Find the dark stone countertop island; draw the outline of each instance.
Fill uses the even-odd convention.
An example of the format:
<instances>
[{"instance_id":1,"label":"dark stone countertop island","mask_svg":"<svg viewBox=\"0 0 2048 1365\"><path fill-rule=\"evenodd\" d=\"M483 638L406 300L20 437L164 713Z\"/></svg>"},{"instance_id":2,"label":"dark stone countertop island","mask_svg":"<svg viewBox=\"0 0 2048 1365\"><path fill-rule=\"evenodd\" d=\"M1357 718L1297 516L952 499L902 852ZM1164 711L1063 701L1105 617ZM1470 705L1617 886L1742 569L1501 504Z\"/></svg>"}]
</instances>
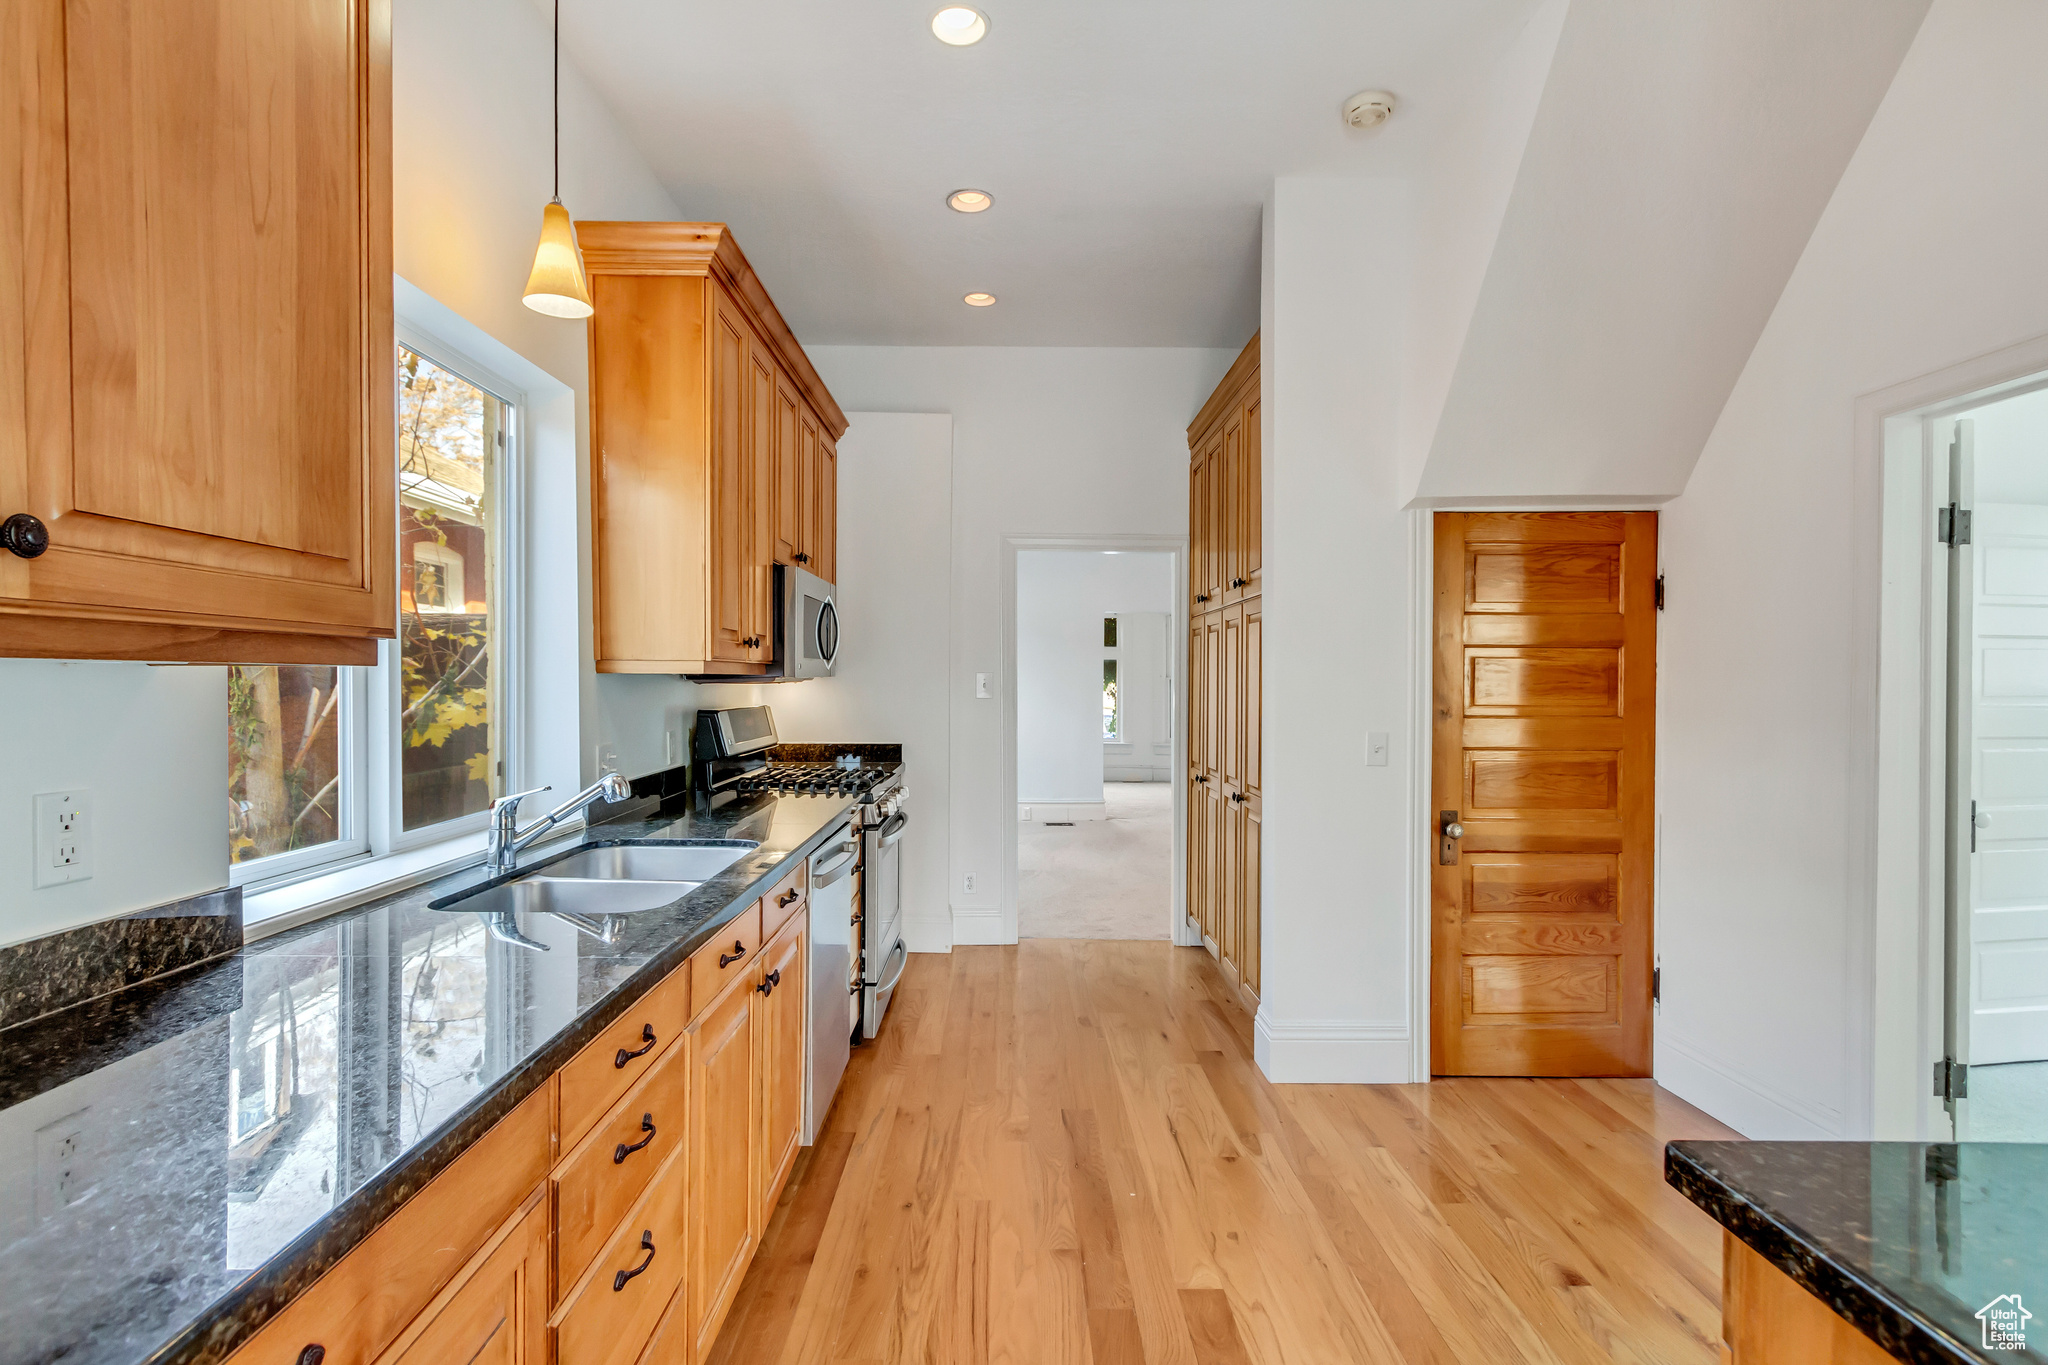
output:
<instances>
[{"instance_id":1,"label":"dark stone countertop island","mask_svg":"<svg viewBox=\"0 0 2048 1365\"><path fill-rule=\"evenodd\" d=\"M854 805L846 796L760 796L709 813L639 801L587 832L585 844L723 841L747 846L737 862L666 907L631 914L610 944L548 914L520 914L518 928L549 951L508 943L475 914L428 904L485 883L476 868L243 947L222 958L0 1031L0 1365L214 1365L354 1246L835 828ZM575 850L528 857L521 876Z\"/></svg>"},{"instance_id":2,"label":"dark stone countertop island","mask_svg":"<svg viewBox=\"0 0 2048 1365\"><path fill-rule=\"evenodd\" d=\"M1762 1257L1899 1360L1914 1362L2048 1362L2048 1145L1680 1141L1666 1147L1666 1180ZM1985 1349L1986 1325L1977 1315L2001 1301L2035 1315L2025 1326L2025 1348Z\"/></svg>"}]
</instances>

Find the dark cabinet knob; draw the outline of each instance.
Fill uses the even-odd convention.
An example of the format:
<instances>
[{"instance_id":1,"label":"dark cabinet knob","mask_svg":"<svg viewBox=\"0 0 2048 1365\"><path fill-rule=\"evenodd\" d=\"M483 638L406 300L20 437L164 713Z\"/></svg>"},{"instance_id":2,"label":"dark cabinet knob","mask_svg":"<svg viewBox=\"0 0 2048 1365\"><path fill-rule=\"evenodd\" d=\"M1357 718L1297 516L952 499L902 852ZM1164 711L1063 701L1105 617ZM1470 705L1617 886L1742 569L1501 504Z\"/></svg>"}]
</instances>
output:
<instances>
[{"instance_id":1,"label":"dark cabinet knob","mask_svg":"<svg viewBox=\"0 0 2048 1365\"><path fill-rule=\"evenodd\" d=\"M806 552L798 552L792 555L793 561L799 564L807 564L811 562L811 556Z\"/></svg>"},{"instance_id":2,"label":"dark cabinet knob","mask_svg":"<svg viewBox=\"0 0 2048 1365\"><path fill-rule=\"evenodd\" d=\"M0 544L17 556L26 559L38 557L50 547L49 529L39 518L27 513L15 513L0 523Z\"/></svg>"},{"instance_id":3,"label":"dark cabinet knob","mask_svg":"<svg viewBox=\"0 0 2048 1365\"><path fill-rule=\"evenodd\" d=\"M296 1360L296 1365L321 1365L325 1357L325 1349L323 1345L317 1344L309 1344L302 1349Z\"/></svg>"}]
</instances>

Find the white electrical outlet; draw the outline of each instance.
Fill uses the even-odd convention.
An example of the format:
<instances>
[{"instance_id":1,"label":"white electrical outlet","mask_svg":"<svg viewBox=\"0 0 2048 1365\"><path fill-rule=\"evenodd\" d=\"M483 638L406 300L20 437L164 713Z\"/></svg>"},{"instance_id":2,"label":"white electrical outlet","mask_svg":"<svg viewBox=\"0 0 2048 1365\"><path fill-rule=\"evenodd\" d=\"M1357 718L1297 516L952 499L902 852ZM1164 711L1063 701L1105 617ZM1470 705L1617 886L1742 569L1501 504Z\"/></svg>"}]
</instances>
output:
<instances>
[{"instance_id":1,"label":"white electrical outlet","mask_svg":"<svg viewBox=\"0 0 2048 1365\"><path fill-rule=\"evenodd\" d=\"M34 886L47 888L92 877L92 852L90 792L74 789L64 792L37 794L34 798L35 849L34 858Z\"/></svg>"},{"instance_id":2,"label":"white electrical outlet","mask_svg":"<svg viewBox=\"0 0 2048 1365\"><path fill-rule=\"evenodd\" d=\"M46 1125L35 1133L36 1187L36 1215L39 1222L88 1197L97 1183L99 1173L91 1167L92 1155L82 1149L89 1106Z\"/></svg>"},{"instance_id":3,"label":"white electrical outlet","mask_svg":"<svg viewBox=\"0 0 2048 1365\"><path fill-rule=\"evenodd\" d=\"M976 886L976 874L972 873L967 873L964 878L964 892L967 894L974 894Z\"/></svg>"},{"instance_id":4,"label":"white electrical outlet","mask_svg":"<svg viewBox=\"0 0 2048 1365\"><path fill-rule=\"evenodd\" d=\"M607 743L596 746L595 753L596 771L599 776L618 771L618 753L615 745Z\"/></svg>"}]
</instances>

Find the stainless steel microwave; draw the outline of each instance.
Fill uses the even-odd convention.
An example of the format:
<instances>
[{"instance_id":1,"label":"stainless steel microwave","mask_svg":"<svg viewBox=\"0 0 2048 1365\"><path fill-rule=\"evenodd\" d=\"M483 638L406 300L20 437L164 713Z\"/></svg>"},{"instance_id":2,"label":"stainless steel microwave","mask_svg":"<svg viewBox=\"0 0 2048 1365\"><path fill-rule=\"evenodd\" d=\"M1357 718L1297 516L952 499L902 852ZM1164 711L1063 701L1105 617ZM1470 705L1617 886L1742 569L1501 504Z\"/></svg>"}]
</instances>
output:
<instances>
[{"instance_id":1,"label":"stainless steel microwave","mask_svg":"<svg viewBox=\"0 0 2048 1365\"><path fill-rule=\"evenodd\" d=\"M774 671L786 680L832 676L840 646L840 628L834 585L798 566L777 566L776 621Z\"/></svg>"}]
</instances>

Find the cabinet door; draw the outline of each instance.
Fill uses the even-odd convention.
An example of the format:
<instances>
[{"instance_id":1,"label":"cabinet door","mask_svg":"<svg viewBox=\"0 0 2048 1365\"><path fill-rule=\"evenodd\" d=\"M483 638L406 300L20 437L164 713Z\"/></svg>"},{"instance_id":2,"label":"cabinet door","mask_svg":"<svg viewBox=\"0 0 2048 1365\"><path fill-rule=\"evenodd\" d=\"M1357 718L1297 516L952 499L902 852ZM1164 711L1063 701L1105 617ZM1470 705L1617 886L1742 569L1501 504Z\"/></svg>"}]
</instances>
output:
<instances>
[{"instance_id":1,"label":"cabinet door","mask_svg":"<svg viewBox=\"0 0 2048 1365\"><path fill-rule=\"evenodd\" d=\"M798 413L798 458L799 540L794 560L812 573L818 572L818 550L819 520L817 512L818 486L818 426L807 405L800 405Z\"/></svg>"},{"instance_id":2,"label":"cabinet door","mask_svg":"<svg viewBox=\"0 0 2048 1365\"><path fill-rule=\"evenodd\" d=\"M747 381L747 418L750 468L753 494L750 522L750 563L753 616L748 635L758 642L750 648L754 659L765 663L772 655L774 572L776 541L775 513L777 448L775 443L776 365L772 354L758 334L750 334Z\"/></svg>"},{"instance_id":3,"label":"cabinet door","mask_svg":"<svg viewBox=\"0 0 2048 1365\"><path fill-rule=\"evenodd\" d=\"M800 398L790 381L778 368L773 417L774 439L774 541L772 562L785 565L793 563L803 535L801 514L801 480L798 468L799 450L798 443Z\"/></svg>"},{"instance_id":4,"label":"cabinet door","mask_svg":"<svg viewBox=\"0 0 2048 1365\"><path fill-rule=\"evenodd\" d=\"M765 1228L800 1148L804 1079L807 932L803 918L790 920L763 956L761 969L756 1078L760 1093L761 1157L756 1169L757 1228Z\"/></svg>"},{"instance_id":5,"label":"cabinet door","mask_svg":"<svg viewBox=\"0 0 2048 1365\"><path fill-rule=\"evenodd\" d=\"M1243 664L1244 618L1241 604L1220 612L1220 641L1217 685L1222 753L1218 771L1220 832L1217 864L1220 889L1220 918L1224 929L1218 936L1219 958L1233 967L1239 966L1241 947L1240 885L1245 721Z\"/></svg>"},{"instance_id":6,"label":"cabinet door","mask_svg":"<svg viewBox=\"0 0 2048 1365\"><path fill-rule=\"evenodd\" d=\"M547 1324L549 1212L545 1191L537 1191L506 1234L434 1302L381 1358L377 1365L442 1365L446 1362L467 1362L471 1365L544 1365L547 1360Z\"/></svg>"},{"instance_id":7,"label":"cabinet door","mask_svg":"<svg viewBox=\"0 0 2048 1365\"><path fill-rule=\"evenodd\" d=\"M748 324L721 289L714 289L711 327L710 576L711 660L747 663L755 658L752 565L753 468L747 441L746 402L748 391Z\"/></svg>"},{"instance_id":8,"label":"cabinet door","mask_svg":"<svg viewBox=\"0 0 2048 1365\"><path fill-rule=\"evenodd\" d=\"M689 1150L689 1251L686 1274L697 1357L701 1362L712 1345L751 1256L758 1231L752 1165L757 1149L756 1089L753 1074L758 973L751 972L732 983L689 1029L691 1077Z\"/></svg>"},{"instance_id":9,"label":"cabinet door","mask_svg":"<svg viewBox=\"0 0 2048 1365\"><path fill-rule=\"evenodd\" d=\"M92 620L108 639L139 638L114 623L139 622L367 638L395 634L394 361L390 277L388 0L310 0L284 7L210 0L15 0L6 7L0 57L8 68L0 166L0 514L31 513L48 527L51 549L33 561L0 555L0 609L12 618L1 653L34 652L68 628L80 654L100 653ZM360 647L333 655L336 662L363 663Z\"/></svg>"},{"instance_id":10,"label":"cabinet door","mask_svg":"<svg viewBox=\"0 0 2048 1365\"><path fill-rule=\"evenodd\" d=\"M1241 545L1239 514L1243 431L1242 414L1238 411L1225 419L1219 448L1220 460L1213 499L1219 549L1216 574L1221 588L1221 601L1227 604L1241 600L1243 585L1240 563Z\"/></svg>"},{"instance_id":11,"label":"cabinet door","mask_svg":"<svg viewBox=\"0 0 2048 1365\"><path fill-rule=\"evenodd\" d=\"M1262 459L1261 406L1259 398L1258 377L1255 372L1250 382L1250 397L1244 413L1237 483L1238 573L1243 580L1242 594L1246 597L1256 596L1262 591Z\"/></svg>"},{"instance_id":12,"label":"cabinet door","mask_svg":"<svg viewBox=\"0 0 2048 1365\"><path fill-rule=\"evenodd\" d=\"M837 480L836 443L821 424L817 437L817 477L816 500L818 520L816 573L828 582L837 583L836 547L837 541Z\"/></svg>"},{"instance_id":13,"label":"cabinet door","mask_svg":"<svg viewBox=\"0 0 2048 1365\"><path fill-rule=\"evenodd\" d=\"M1243 627L1241 652L1243 729L1241 846L1238 859L1239 965L1244 987L1254 995L1259 994L1261 942L1260 860L1262 829L1262 598L1252 596L1242 606Z\"/></svg>"}]
</instances>

